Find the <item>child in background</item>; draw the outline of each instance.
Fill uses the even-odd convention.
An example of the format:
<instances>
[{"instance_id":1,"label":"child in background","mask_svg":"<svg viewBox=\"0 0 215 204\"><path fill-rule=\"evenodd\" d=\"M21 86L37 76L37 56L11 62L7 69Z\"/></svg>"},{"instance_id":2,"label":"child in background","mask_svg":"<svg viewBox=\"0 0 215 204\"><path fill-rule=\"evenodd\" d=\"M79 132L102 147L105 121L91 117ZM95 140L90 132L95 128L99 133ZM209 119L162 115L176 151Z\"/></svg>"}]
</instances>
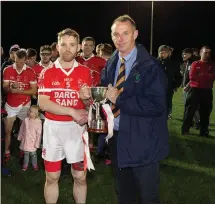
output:
<instances>
[{"instance_id":1,"label":"child in background","mask_svg":"<svg viewBox=\"0 0 215 204\"><path fill-rule=\"evenodd\" d=\"M24 159L22 169L24 171L28 170L29 158L31 155L33 169L38 171L37 155L36 151L38 147L39 148L41 140L42 124L42 123L39 117L39 107L35 105L32 105L29 110L28 113L28 117L23 121L21 126L20 129L19 134L17 139L22 142L20 144L20 148L23 152L24 150Z\"/></svg>"}]
</instances>

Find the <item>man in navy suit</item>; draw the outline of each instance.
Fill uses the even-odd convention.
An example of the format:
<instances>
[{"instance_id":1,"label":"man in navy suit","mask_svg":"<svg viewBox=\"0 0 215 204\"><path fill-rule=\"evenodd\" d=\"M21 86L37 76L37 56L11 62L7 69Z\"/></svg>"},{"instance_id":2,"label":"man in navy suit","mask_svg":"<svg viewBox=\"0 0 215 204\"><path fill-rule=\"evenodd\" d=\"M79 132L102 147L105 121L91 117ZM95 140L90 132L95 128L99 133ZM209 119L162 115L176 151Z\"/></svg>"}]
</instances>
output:
<instances>
[{"instance_id":1,"label":"man in navy suit","mask_svg":"<svg viewBox=\"0 0 215 204\"><path fill-rule=\"evenodd\" d=\"M164 72L159 62L147 52L144 46L135 42L138 34L134 20L126 14L115 19L111 27L111 31L112 39L115 45L116 49L106 66L102 80L102 86L108 86L106 97L111 101L111 105L120 110L120 115L114 118L114 135L109 141L111 148L111 157L115 174L116 186L118 196L119 204L131 204L136 203L137 192L140 196L141 204L152 204L159 203L159 162L168 155L169 151L168 137L167 116L166 100L167 80ZM125 68L125 80L123 84L123 89L118 89L117 84L119 79L118 77L121 73L121 63L122 57Z\"/></svg>"}]
</instances>

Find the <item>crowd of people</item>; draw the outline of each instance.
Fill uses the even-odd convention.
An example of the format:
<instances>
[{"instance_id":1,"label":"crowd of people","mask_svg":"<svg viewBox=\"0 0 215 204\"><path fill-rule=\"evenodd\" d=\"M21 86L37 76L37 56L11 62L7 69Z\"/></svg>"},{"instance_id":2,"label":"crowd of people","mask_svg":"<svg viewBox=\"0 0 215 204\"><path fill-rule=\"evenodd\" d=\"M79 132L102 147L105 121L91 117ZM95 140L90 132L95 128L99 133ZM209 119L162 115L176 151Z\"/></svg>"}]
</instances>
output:
<instances>
[{"instance_id":1,"label":"crowd of people","mask_svg":"<svg viewBox=\"0 0 215 204\"><path fill-rule=\"evenodd\" d=\"M50 45L41 46L39 51L40 61L37 62L37 52L34 48L23 49L17 44L10 47L8 59L3 59L4 51L1 47L2 65L1 71L2 81L2 123L2 173L11 174L5 167L11 156L11 137L15 132L20 143L20 156L22 163L22 171L28 171L30 158L34 171L38 171L37 154L37 149L42 147L42 154L46 175L44 194L46 203L57 203L59 192L58 183L64 162L71 164L71 170L74 181L73 193L75 202L79 204L86 203L87 191L86 172L95 168L89 153L94 151L94 140L95 134L87 132L88 111L92 101L88 87L104 86L108 87L106 97L114 114L113 136L105 143L105 134L98 135L96 154L96 163L104 159L106 165L112 164L119 204L130 204L136 202L137 191L142 204L149 203L159 203L159 162L169 154L167 119L172 119L172 102L174 93L181 87L183 91L184 109L184 116L181 129L181 135L188 135L191 125L200 130L200 136L209 136L209 124L213 98L212 91L215 78L215 64L211 59L211 47L205 46L199 50L186 47L182 52L183 63L172 59L173 48L162 44L158 49L158 58L151 56L143 46L135 41L138 36L135 22L129 15L123 15L115 19L111 26L111 35L116 51L109 43L103 43L96 45L95 39L91 37L84 37L80 43L80 35L75 31L69 28L58 33L57 41Z\"/></svg>"}]
</instances>

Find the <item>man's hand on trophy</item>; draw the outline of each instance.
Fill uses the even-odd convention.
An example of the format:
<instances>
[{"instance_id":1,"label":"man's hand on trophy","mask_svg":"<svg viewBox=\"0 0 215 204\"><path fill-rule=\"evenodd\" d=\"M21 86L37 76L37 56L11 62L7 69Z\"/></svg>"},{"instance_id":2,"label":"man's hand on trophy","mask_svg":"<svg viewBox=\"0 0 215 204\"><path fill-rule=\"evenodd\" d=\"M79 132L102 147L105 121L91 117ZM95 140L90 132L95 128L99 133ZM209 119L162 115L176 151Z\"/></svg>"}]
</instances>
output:
<instances>
[{"instance_id":1,"label":"man's hand on trophy","mask_svg":"<svg viewBox=\"0 0 215 204\"><path fill-rule=\"evenodd\" d=\"M71 113L69 114L72 118L73 116L74 121L80 125L81 126L87 123L88 121L88 111L87 111L84 109L71 109Z\"/></svg>"},{"instance_id":2,"label":"man's hand on trophy","mask_svg":"<svg viewBox=\"0 0 215 204\"><path fill-rule=\"evenodd\" d=\"M110 83L108 86L108 89L106 93L106 98L109 99L114 105L116 102L116 100L119 95L119 90L111 85Z\"/></svg>"},{"instance_id":3,"label":"man's hand on trophy","mask_svg":"<svg viewBox=\"0 0 215 204\"><path fill-rule=\"evenodd\" d=\"M19 83L16 81L10 86L14 89L18 89L19 87Z\"/></svg>"},{"instance_id":4,"label":"man's hand on trophy","mask_svg":"<svg viewBox=\"0 0 215 204\"><path fill-rule=\"evenodd\" d=\"M79 95L80 93L80 99L85 100L92 98L91 97L91 88L85 84L80 88Z\"/></svg>"}]
</instances>

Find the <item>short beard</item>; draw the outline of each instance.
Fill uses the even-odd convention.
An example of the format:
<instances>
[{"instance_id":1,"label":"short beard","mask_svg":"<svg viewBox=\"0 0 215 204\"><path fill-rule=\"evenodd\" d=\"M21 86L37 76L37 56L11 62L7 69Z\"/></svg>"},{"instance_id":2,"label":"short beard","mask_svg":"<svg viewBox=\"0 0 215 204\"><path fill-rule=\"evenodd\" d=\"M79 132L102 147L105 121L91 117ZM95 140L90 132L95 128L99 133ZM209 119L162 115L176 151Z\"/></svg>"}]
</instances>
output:
<instances>
[{"instance_id":1,"label":"short beard","mask_svg":"<svg viewBox=\"0 0 215 204\"><path fill-rule=\"evenodd\" d=\"M67 57L63 56L60 58L65 62L70 62L74 60L75 58L75 56L73 54L71 57Z\"/></svg>"}]
</instances>

